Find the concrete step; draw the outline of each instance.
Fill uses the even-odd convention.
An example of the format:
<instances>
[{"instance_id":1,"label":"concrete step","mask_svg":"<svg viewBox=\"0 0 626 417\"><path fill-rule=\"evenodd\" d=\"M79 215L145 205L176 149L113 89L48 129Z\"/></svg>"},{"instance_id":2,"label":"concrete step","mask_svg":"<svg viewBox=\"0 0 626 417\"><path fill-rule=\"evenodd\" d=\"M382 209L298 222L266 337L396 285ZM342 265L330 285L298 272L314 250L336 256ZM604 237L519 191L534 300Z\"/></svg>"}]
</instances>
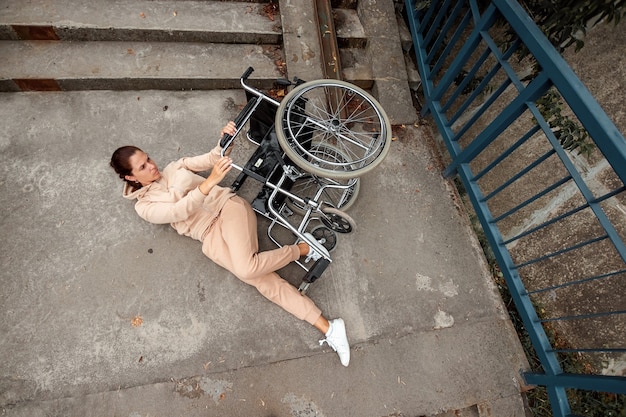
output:
<instances>
[{"instance_id":1,"label":"concrete step","mask_svg":"<svg viewBox=\"0 0 626 417\"><path fill-rule=\"evenodd\" d=\"M314 5L306 0L280 1L280 14L270 2L169 0L106 0L94 2L90 0L3 0L0 12L0 54L0 91L121 90L161 89L166 90L239 88L239 75L249 66L255 67L252 84L261 89L272 88L276 79L286 76L310 80L325 77L320 71L324 60L321 51ZM414 117L392 0L372 0L371 8L354 3L333 10L342 78L372 92L390 114L393 123L408 123Z\"/></svg>"},{"instance_id":2,"label":"concrete step","mask_svg":"<svg viewBox=\"0 0 626 417\"><path fill-rule=\"evenodd\" d=\"M374 81L371 60L366 52L367 42L367 37L364 29L357 12L355 9L337 8L333 10L333 16L340 58L341 78L369 91L372 87Z\"/></svg>"},{"instance_id":3,"label":"concrete step","mask_svg":"<svg viewBox=\"0 0 626 417\"><path fill-rule=\"evenodd\" d=\"M200 43L141 42L74 42L52 41L0 41L0 91L38 90L42 91L106 89L111 90L128 90L157 89L166 90L239 88L239 75L250 65L256 69L251 83L259 88L271 88L275 80L283 76L276 64L282 61L282 51L278 46L270 45Z\"/></svg>"},{"instance_id":4,"label":"concrete step","mask_svg":"<svg viewBox=\"0 0 626 417\"><path fill-rule=\"evenodd\" d=\"M43 1L3 0L0 10L0 39L11 40L115 41L186 42L246 43L261 44L280 44L282 37L280 15L272 11L269 3L254 3L239 1L184 1L166 0L162 1L136 0L93 1L89 0L61 0Z\"/></svg>"},{"instance_id":5,"label":"concrete step","mask_svg":"<svg viewBox=\"0 0 626 417\"><path fill-rule=\"evenodd\" d=\"M337 8L333 10L333 16L337 39L338 46L341 48L365 48L367 43L367 39L365 31L356 10L352 9L345 9Z\"/></svg>"},{"instance_id":6,"label":"concrete step","mask_svg":"<svg viewBox=\"0 0 626 417\"><path fill-rule=\"evenodd\" d=\"M374 80L372 64L368 54L361 48L341 48L340 50L342 74L343 79L356 85L366 90L370 90L373 86Z\"/></svg>"},{"instance_id":7,"label":"concrete step","mask_svg":"<svg viewBox=\"0 0 626 417\"><path fill-rule=\"evenodd\" d=\"M308 80L329 77L324 70L324 53L320 40L320 32L330 30L325 27L315 27L320 24L319 13L313 1L303 1L297 2L287 1L280 4L281 19L283 23L283 43L287 69L290 77L296 76ZM339 56L341 72L340 78L366 88L370 88L372 84L371 73L371 64L364 49L367 43L366 33L355 9L345 8L333 8L332 14L337 44L339 48ZM364 74L369 75L368 79L363 79ZM335 57L325 56L331 60ZM317 12L318 18L314 18Z\"/></svg>"},{"instance_id":8,"label":"concrete step","mask_svg":"<svg viewBox=\"0 0 626 417\"><path fill-rule=\"evenodd\" d=\"M238 74L249 64L256 68L255 79L259 88L269 88L275 79L283 75L276 67L281 66L282 55L278 45L282 45L283 32L281 16L268 2L233 1L119 0L101 2L60 0L23 2L16 0L6 0L0 11L0 40L0 52L5 59L0 64L0 91L107 89L195 89L238 88ZM349 58L344 61L342 77L364 88L372 88L371 63L357 49L366 47L367 37L355 9L334 9L333 14L339 45L345 49ZM294 69L293 74L307 79L306 75ZM251 45L225 47L228 43Z\"/></svg>"},{"instance_id":9,"label":"concrete step","mask_svg":"<svg viewBox=\"0 0 626 417\"><path fill-rule=\"evenodd\" d=\"M416 122L416 115L412 99L401 36L401 30L398 25L396 5L393 0L370 0L366 2L358 2L357 11L366 32L368 40L366 50L371 61L373 82L372 93L386 110L392 124L410 124Z\"/></svg>"}]
</instances>

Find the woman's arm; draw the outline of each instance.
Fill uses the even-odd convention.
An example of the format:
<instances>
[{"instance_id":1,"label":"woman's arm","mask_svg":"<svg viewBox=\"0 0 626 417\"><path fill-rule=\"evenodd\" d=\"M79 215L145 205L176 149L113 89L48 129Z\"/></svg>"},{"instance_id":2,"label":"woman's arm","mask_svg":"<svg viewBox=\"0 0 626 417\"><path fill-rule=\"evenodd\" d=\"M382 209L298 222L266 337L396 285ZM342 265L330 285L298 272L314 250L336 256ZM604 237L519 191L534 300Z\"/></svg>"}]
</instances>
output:
<instances>
[{"instance_id":1,"label":"woman's arm","mask_svg":"<svg viewBox=\"0 0 626 417\"><path fill-rule=\"evenodd\" d=\"M150 197L139 199L135 205L135 208L140 217L149 222L155 224L168 224L186 220L194 212L199 209L202 205L206 196L200 191L199 187L196 187L179 200L175 202L159 201L150 200Z\"/></svg>"},{"instance_id":2,"label":"woman's arm","mask_svg":"<svg viewBox=\"0 0 626 417\"><path fill-rule=\"evenodd\" d=\"M180 160L184 167L194 172L199 172L211 169L221 157L222 148L218 145L212 149L209 153L193 157L185 157ZM220 140L226 134L235 135L236 127L233 121L229 121L221 130ZM223 153L227 156L230 155L233 146L232 145Z\"/></svg>"},{"instance_id":3,"label":"woman's arm","mask_svg":"<svg viewBox=\"0 0 626 417\"><path fill-rule=\"evenodd\" d=\"M187 169L194 172L203 171L212 168L210 175L201 183L179 200L175 202L166 202L152 201L148 198L138 200L135 206L137 213L144 219L155 224L164 224L173 223L185 220L196 210L201 207L206 196L210 193L211 189L220 183L232 168L232 159L228 156L221 157L221 148L217 146L207 154L189 158L183 158L173 165L181 164ZM227 133L233 135L236 130L234 122L229 122L221 131L222 136ZM226 155L230 154L231 148L225 151Z\"/></svg>"},{"instance_id":4,"label":"woman's arm","mask_svg":"<svg viewBox=\"0 0 626 417\"><path fill-rule=\"evenodd\" d=\"M232 159L228 156L224 156L217 161L212 170L210 174L198 187L198 188L203 195L207 196L212 188L220 183L231 169L232 167Z\"/></svg>"},{"instance_id":5,"label":"woman's arm","mask_svg":"<svg viewBox=\"0 0 626 417\"><path fill-rule=\"evenodd\" d=\"M213 168L210 174L205 180L179 200L175 202L168 202L150 201L149 198L141 199L137 202L135 207L138 214L144 219L155 224L164 224L173 223L185 220L195 211L201 207L206 196L210 193L211 189L220 183L232 168L232 159L226 156L219 159Z\"/></svg>"}]
</instances>

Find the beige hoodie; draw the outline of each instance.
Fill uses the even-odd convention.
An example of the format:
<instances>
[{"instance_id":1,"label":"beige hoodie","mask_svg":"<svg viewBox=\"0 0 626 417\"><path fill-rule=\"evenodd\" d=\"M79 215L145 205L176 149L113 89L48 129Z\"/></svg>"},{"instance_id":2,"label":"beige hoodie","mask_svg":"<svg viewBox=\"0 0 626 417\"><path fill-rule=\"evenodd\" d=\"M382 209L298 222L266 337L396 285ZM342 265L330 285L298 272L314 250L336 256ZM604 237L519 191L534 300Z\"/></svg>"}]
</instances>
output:
<instances>
[{"instance_id":1,"label":"beige hoodie","mask_svg":"<svg viewBox=\"0 0 626 417\"><path fill-rule=\"evenodd\" d=\"M154 224L170 224L180 234L202 241L209 227L220 212L227 200L235 195L232 190L218 186L213 187L207 196L203 195L197 187L205 178L195 173L210 170L220 157L221 148L218 146L206 154L194 157L185 157L169 164L161 173L161 178L149 185L133 191L129 184L125 183L123 194L124 198L131 200L137 199L135 208L140 217Z\"/></svg>"}]
</instances>

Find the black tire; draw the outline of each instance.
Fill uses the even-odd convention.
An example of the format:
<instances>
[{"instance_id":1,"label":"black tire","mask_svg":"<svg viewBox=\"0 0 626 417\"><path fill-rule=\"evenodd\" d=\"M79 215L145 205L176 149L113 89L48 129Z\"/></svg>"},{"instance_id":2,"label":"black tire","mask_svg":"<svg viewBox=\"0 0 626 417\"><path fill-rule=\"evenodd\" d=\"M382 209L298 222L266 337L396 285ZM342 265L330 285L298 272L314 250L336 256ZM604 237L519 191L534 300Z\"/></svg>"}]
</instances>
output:
<instances>
[{"instance_id":1,"label":"black tire","mask_svg":"<svg viewBox=\"0 0 626 417\"><path fill-rule=\"evenodd\" d=\"M353 231L356 227L356 222L348 215L344 212L340 210L333 208L323 208L323 214L320 218L323 224L332 230L341 233L349 233Z\"/></svg>"},{"instance_id":2,"label":"black tire","mask_svg":"<svg viewBox=\"0 0 626 417\"><path fill-rule=\"evenodd\" d=\"M317 241L321 241L322 245L330 252L336 247L337 243L337 237L335 232L331 229L325 226L318 226L311 230L312 235Z\"/></svg>"},{"instance_id":3,"label":"black tire","mask_svg":"<svg viewBox=\"0 0 626 417\"><path fill-rule=\"evenodd\" d=\"M281 147L287 156L299 167L321 177L340 179L356 178L374 169L387 155L391 141L391 128L389 119L379 103L365 91L349 83L338 80L316 80L301 84L288 93L278 107L275 124L277 137ZM347 159L342 162L322 159L316 153L316 148L323 145L330 145L338 148Z\"/></svg>"},{"instance_id":4,"label":"black tire","mask_svg":"<svg viewBox=\"0 0 626 417\"><path fill-rule=\"evenodd\" d=\"M355 202L360 190L360 179L356 178L355 179L339 180L327 178L321 178L313 174L296 179L289 191L297 196L302 197L314 198L320 189L322 192L320 200L324 205L347 211ZM339 161L345 160L345 156L334 146L328 144L324 144L317 147L315 151L311 150L317 155L322 152L325 158L329 159L333 158ZM302 204L291 199L287 199L287 204L290 209L297 213L302 214L306 213L306 207Z\"/></svg>"}]
</instances>

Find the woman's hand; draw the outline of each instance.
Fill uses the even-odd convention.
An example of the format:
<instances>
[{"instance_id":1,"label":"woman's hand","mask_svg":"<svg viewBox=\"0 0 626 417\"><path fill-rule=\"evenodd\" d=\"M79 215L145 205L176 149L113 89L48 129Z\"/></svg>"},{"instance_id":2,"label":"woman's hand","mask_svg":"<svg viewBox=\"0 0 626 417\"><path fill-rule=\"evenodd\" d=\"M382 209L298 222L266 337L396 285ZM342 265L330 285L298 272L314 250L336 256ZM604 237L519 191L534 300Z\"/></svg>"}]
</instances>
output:
<instances>
[{"instance_id":1,"label":"woman's hand","mask_svg":"<svg viewBox=\"0 0 626 417\"><path fill-rule=\"evenodd\" d=\"M228 135L234 136L236 132L236 126L234 122L233 121L229 121L221 130L221 134L220 139L221 142L221 138L226 134L230 134ZM224 151L224 155L228 156L231 153L233 146L231 145Z\"/></svg>"},{"instance_id":2,"label":"woman's hand","mask_svg":"<svg viewBox=\"0 0 626 417\"><path fill-rule=\"evenodd\" d=\"M211 171L210 175L199 185L199 189L204 195L208 195L210 191L213 187L221 182L227 174L232 168L232 160L229 156L225 156L220 158Z\"/></svg>"}]
</instances>

